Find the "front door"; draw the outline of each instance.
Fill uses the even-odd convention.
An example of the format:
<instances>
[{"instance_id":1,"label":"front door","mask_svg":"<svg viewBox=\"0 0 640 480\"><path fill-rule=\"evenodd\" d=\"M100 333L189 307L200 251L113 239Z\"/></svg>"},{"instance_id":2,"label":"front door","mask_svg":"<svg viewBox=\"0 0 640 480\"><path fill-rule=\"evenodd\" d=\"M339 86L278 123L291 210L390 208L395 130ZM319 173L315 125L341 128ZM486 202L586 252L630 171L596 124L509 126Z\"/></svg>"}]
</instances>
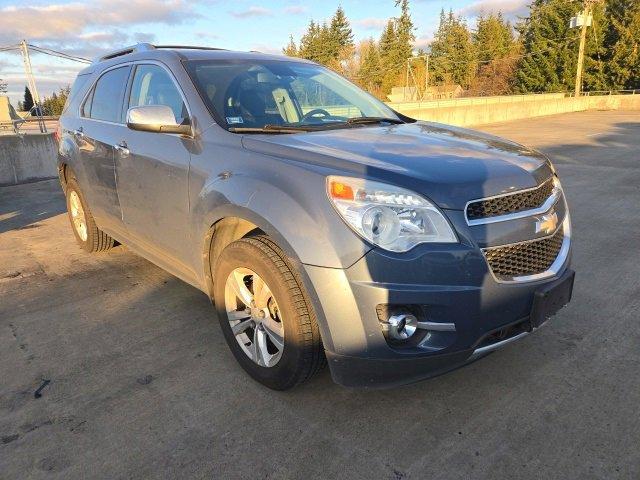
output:
<instances>
[{"instance_id":1,"label":"front door","mask_svg":"<svg viewBox=\"0 0 640 480\"><path fill-rule=\"evenodd\" d=\"M189 214L188 175L192 139L175 134L145 132L125 129L118 141L115 156L118 194L125 224L129 233L149 250L157 255L168 255L180 262L183 268L188 257L189 233ZM171 107L178 122L189 115L183 96L170 72L162 65L149 63L135 65L128 98L125 103L126 108L145 105L162 105Z\"/></svg>"}]
</instances>

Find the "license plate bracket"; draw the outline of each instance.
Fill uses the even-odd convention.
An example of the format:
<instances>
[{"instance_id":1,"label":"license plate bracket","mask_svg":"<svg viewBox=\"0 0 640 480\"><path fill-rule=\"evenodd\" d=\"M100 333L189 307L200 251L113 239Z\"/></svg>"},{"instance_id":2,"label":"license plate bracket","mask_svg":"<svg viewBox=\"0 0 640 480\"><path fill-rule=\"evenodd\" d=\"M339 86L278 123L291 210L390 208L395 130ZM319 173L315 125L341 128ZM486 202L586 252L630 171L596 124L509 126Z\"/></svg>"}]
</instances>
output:
<instances>
[{"instance_id":1,"label":"license plate bracket","mask_svg":"<svg viewBox=\"0 0 640 480\"><path fill-rule=\"evenodd\" d=\"M530 316L530 320L533 328L539 327L547 320L554 315L571 300L575 276L574 270L567 270L558 280L542 287L534 293L534 298Z\"/></svg>"}]
</instances>

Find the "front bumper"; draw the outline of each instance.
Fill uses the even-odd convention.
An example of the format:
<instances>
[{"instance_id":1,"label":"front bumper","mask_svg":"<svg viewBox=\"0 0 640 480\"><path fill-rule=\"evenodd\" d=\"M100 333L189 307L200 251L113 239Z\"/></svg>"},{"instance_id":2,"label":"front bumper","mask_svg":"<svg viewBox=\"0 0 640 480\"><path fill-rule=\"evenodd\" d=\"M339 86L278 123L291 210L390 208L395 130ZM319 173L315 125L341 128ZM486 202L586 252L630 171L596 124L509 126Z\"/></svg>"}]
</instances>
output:
<instances>
[{"instance_id":1,"label":"front bumper","mask_svg":"<svg viewBox=\"0 0 640 480\"><path fill-rule=\"evenodd\" d=\"M532 331L529 319L536 290L574 273L569 269L570 254L557 275L543 280L510 284L498 283L490 273L481 252L471 245L462 242L456 245L430 246L400 255L374 250L346 270L334 269L306 265L305 270L312 287L326 354L334 381L345 386L370 387L386 387L414 382L441 374L464 365ZM455 331L430 331L424 342L408 349L391 346L383 335L376 306L389 305L422 305L428 322L455 324Z\"/></svg>"}]
</instances>

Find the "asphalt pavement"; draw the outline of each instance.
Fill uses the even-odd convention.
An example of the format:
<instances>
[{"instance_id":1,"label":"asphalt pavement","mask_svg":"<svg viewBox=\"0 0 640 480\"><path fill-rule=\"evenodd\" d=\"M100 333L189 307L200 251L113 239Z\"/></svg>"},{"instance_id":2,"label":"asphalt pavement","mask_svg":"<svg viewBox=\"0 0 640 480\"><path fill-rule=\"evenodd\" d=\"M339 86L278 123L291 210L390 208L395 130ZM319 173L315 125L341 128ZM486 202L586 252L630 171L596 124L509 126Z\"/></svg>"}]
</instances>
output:
<instances>
[{"instance_id":1,"label":"asphalt pavement","mask_svg":"<svg viewBox=\"0 0 640 480\"><path fill-rule=\"evenodd\" d=\"M286 392L269 391L246 376L229 352L207 296L120 246L107 254L87 255L74 244L61 192L56 180L0 188L0 479L210 478L214 479L640 479L640 119L639 112L584 112L486 126L482 129L538 148L554 159L572 210L576 283L572 302L536 333L460 370L414 385L383 391L353 390L334 385L327 370L302 387Z\"/></svg>"}]
</instances>

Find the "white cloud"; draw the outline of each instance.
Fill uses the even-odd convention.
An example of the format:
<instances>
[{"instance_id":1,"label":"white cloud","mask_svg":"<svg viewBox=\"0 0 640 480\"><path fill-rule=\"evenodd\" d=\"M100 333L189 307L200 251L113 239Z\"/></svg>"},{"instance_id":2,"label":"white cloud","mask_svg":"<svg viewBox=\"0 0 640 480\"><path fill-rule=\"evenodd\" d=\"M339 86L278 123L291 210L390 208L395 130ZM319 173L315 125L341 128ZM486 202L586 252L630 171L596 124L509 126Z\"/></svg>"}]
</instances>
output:
<instances>
[{"instance_id":1,"label":"white cloud","mask_svg":"<svg viewBox=\"0 0 640 480\"><path fill-rule=\"evenodd\" d=\"M245 10L239 11L233 11L228 13L237 18L245 18L267 16L272 15L272 11L266 8L257 6L251 6Z\"/></svg>"},{"instance_id":2,"label":"white cloud","mask_svg":"<svg viewBox=\"0 0 640 480\"><path fill-rule=\"evenodd\" d=\"M259 44L254 44L250 49L250 50L259 52L267 54L279 55L283 55L282 50L279 48L275 48L271 45Z\"/></svg>"},{"instance_id":3,"label":"white cloud","mask_svg":"<svg viewBox=\"0 0 640 480\"><path fill-rule=\"evenodd\" d=\"M354 21L353 24L366 30L382 30L388 22L388 18L378 18L370 17Z\"/></svg>"},{"instance_id":4,"label":"white cloud","mask_svg":"<svg viewBox=\"0 0 640 480\"><path fill-rule=\"evenodd\" d=\"M127 27L134 25L153 23L173 24L180 23L186 18L193 18L194 13L186 0L98 0L91 3L54 4L46 6L22 6L12 5L0 9L0 40L15 43L20 39L56 41L65 40L69 41L89 32L94 28L107 27L113 28L118 26Z\"/></svg>"},{"instance_id":5,"label":"white cloud","mask_svg":"<svg viewBox=\"0 0 640 480\"><path fill-rule=\"evenodd\" d=\"M284 9L285 14L295 15L299 15L307 12L308 11L307 7L299 5L292 5L294 6L289 6Z\"/></svg>"},{"instance_id":6,"label":"white cloud","mask_svg":"<svg viewBox=\"0 0 640 480\"><path fill-rule=\"evenodd\" d=\"M0 45L16 44L23 38L36 45L73 55L91 59L107 51L123 45L140 42L153 42L156 38L154 33L145 30L153 30L157 24L173 25L198 17L187 0L95 0L91 2L57 3L47 5L25 6L18 4L0 7ZM32 50L32 63L41 97L47 96L57 89L73 82L78 71L87 65L60 60ZM26 82L19 54L6 54L3 68L2 73L8 80L10 89L9 93L14 101L20 98Z\"/></svg>"},{"instance_id":7,"label":"white cloud","mask_svg":"<svg viewBox=\"0 0 640 480\"><path fill-rule=\"evenodd\" d=\"M515 17L519 15L523 15L527 13L530 0L477 0L472 3L458 10L457 13L464 16L477 16L481 14L485 14L502 12L507 17Z\"/></svg>"},{"instance_id":8,"label":"white cloud","mask_svg":"<svg viewBox=\"0 0 640 480\"><path fill-rule=\"evenodd\" d=\"M201 39L210 40L215 40L220 39L220 36L214 33L206 31L198 31L193 33L195 36Z\"/></svg>"},{"instance_id":9,"label":"white cloud","mask_svg":"<svg viewBox=\"0 0 640 480\"><path fill-rule=\"evenodd\" d=\"M433 36L431 35L424 35L417 37L414 43L414 48L417 49L425 49L431 44L433 40Z\"/></svg>"}]
</instances>

